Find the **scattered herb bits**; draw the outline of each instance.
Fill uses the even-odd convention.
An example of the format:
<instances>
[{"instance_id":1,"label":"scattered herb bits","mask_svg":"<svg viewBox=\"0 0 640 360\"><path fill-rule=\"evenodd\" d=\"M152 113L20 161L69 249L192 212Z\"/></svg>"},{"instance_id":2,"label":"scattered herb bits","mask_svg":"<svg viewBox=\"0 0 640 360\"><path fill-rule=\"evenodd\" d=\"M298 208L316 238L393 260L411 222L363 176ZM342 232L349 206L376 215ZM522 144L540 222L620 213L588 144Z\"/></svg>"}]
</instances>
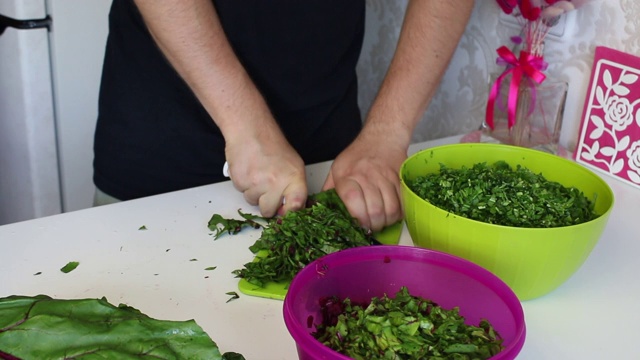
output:
<instances>
[{"instance_id":1,"label":"scattered herb bits","mask_svg":"<svg viewBox=\"0 0 640 360\"><path fill-rule=\"evenodd\" d=\"M392 359L436 359L440 360L453 359L458 360L487 359L499 353L503 349L501 337L487 320L481 320L478 326L464 324L465 319L458 313L458 308L446 310L429 300L411 295L406 287L402 287L392 298L386 296L373 298L369 304L353 304L349 298L341 299L334 297L320 299L323 318L312 335L325 345L336 351L357 360Z\"/></svg>"},{"instance_id":2,"label":"scattered herb bits","mask_svg":"<svg viewBox=\"0 0 640 360\"><path fill-rule=\"evenodd\" d=\"M549 228L575 225L595 219L599 215L594 212L594 202L590 200L576 187L566 187L559 183L547 180L542 174L536 174L519 164L515 169L503 161L499 161L491 165L479 162L471 167L463 167L459 169L449 168L441 164L440 172L418 177L407 185L420 197L444 210L470 219L503 226L534 228Z\"/></svg>"}]
</instances>

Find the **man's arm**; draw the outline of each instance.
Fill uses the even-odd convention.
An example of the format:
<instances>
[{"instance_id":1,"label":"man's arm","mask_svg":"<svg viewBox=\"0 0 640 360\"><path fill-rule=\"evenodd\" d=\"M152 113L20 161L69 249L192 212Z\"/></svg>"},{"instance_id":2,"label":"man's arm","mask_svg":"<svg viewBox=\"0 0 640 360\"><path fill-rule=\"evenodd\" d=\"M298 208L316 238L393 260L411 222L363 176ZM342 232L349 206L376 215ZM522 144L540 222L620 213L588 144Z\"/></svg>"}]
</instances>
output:
<instances>
[{"instance_id":1,"label":"man's arm","mask_svg":"<svg viewBox=\"0 0 640 360\"><path fill-rule=\"evenodd\" d=\"M356 139L334 162L324 188L335 187L352 215L356 217L364 227L376 230L396 222L402 218L402 212L399 176L399 168L406 158L413 130L424 113L438 86L463 33L473 8L473 0L411 0L407 9L397 48L383 83L367 117L364 128Z\"/></svg>"},{"instance_id":2,"label":"man's arm","mask_svg":"<svg viewBox=\"0 0 640 360\"><path fill-rule=\"evenodd\" d=\"M243 193L248 203L259 205L263 216L273 216L286 197L285 210L302 208L306 200L307 192L303 161L287 141L279 128L264 99L234 53L223 30L211 0L134 0L153 38L168 60L189 86L220 129L226 141L225 151L234 186Z\"/></svg>"}]
</instances>

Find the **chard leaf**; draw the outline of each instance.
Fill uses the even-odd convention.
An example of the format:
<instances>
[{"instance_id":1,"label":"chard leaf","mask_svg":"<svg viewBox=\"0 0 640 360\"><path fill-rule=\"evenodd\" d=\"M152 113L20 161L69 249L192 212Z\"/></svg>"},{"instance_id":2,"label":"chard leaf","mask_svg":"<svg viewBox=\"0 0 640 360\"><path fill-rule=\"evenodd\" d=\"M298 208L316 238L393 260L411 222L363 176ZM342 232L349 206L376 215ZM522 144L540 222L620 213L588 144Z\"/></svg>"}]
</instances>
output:
<instances>
[{"instance_id":1,"label":"chard leaf","mask_svg":"<svg viewBox=\"0 0 640 360\"><path fill-rule=\"evenodd\" d=\"M135 308L125 305L114 306L105 299L56 300L44 295L32 296L11 296L0 299L0 358L21 359L70 359L74 358L99 359L138 359L142 358L165 359L224 359L217 346L201 328L193 320L179 321L156 320L145 315ZM239 354L229 353L233 356L225 359L243 359Z\"/></svg>"}]
</instances>

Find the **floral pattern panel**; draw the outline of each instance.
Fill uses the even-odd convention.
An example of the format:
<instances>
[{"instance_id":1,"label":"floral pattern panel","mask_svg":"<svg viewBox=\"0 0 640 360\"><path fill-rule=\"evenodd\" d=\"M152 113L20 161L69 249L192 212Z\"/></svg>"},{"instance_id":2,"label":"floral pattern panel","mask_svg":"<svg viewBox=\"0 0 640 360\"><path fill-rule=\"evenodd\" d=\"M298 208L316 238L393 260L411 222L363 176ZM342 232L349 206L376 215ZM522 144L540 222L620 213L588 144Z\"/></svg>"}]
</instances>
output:
<instances>
[{"instance_id":1,"label":"floral pattern panel","mask_svg":"<svg viewBox=\"0 0 640 360\"><path fill-rule=\"evenodd\" d=\"M579 141L575 154L577 161L619 178L640 188L640 58L605 47L596 48L594 65L591 77L591 84L585 105Z\"/></svg>"}]
</instances>

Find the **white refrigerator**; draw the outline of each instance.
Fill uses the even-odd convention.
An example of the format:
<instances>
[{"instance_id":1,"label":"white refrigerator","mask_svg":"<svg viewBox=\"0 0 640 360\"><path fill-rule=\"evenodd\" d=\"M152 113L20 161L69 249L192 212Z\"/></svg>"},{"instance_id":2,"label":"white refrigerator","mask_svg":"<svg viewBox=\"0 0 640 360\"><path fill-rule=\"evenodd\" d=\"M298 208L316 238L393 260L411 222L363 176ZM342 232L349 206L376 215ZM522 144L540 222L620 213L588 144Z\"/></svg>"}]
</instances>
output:
<instances>
[{"instance_id":1,"label":"white refrigerator","mask_svg":"<svg viewBox=\"0 0 640 360\"><path fill-rule=\"evenodd\" d=\"M92 181L93 135L97 114L98 93L104 50L108 29L108 12L112 0L0 0L0 225L86 208L92 205L94 186Z\"/></svg>"}]
</instances>

